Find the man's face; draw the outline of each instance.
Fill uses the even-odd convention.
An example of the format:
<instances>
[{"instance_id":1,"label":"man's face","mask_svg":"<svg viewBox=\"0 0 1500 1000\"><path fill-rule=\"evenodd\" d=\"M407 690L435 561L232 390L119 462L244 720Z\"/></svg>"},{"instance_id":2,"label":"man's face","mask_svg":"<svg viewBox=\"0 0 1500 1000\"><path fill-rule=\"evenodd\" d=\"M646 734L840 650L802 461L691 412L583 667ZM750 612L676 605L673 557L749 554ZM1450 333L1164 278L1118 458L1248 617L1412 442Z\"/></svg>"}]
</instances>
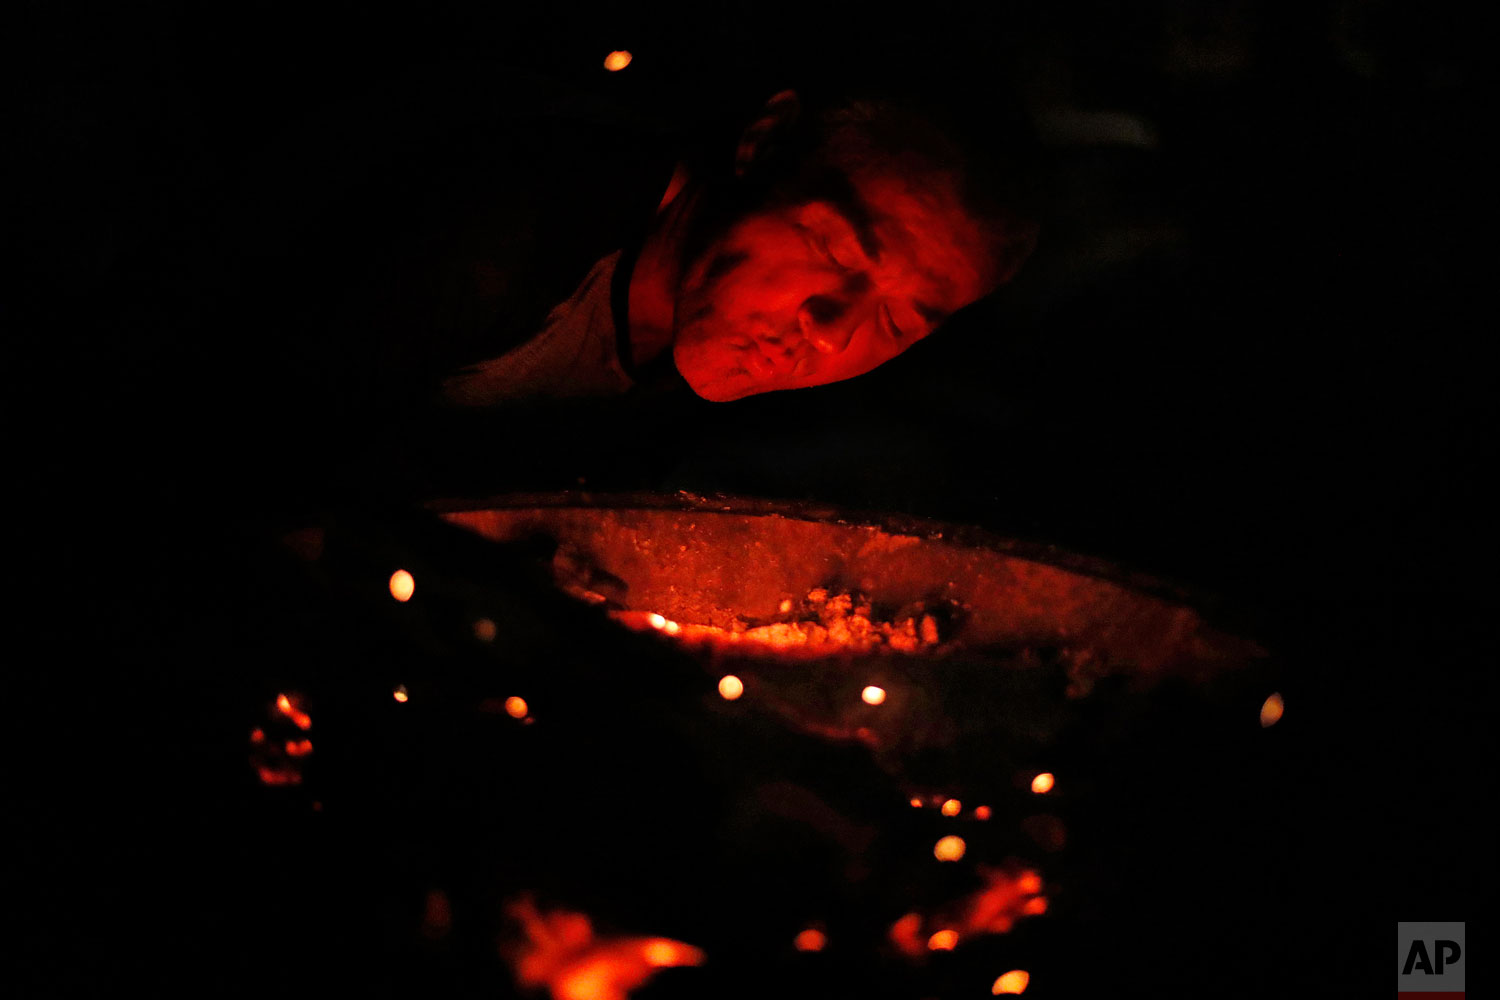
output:
<instances>
[{"instance_id":1,"label":"man's face","mask_svg":"<svg viewBox=\"0 0 1500 1000\"><path fill-rule=\"evenodd\" d=\"M686 266L677 299L673 355L678 369L699 397L722 402L770 391L817 386L858 376L893 358L933 331L949 314L987 294L987 265L978 228L962 209L951 177L933 176L911 182L885 172L869 171L849 179L850 195L759 210L743 217Z\"/></svg>"}]
</instances>

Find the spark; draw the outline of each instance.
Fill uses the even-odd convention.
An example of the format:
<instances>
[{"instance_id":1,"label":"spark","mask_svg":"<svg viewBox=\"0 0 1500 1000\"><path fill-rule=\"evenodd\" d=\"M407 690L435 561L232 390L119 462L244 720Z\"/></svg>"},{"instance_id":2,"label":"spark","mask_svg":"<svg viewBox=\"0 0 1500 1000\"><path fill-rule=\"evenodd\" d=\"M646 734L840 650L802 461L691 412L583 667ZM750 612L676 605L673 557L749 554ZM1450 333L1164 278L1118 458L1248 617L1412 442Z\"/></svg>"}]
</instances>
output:
<instances>
[{"instance_id":1,"label":"spark","mask_svg":"<svg viewBox=\"0 0 1500 1000\"><path fill-rule=\"evenodd\" d=\"M409 699L409 694L407 688L403 685L398 685L393 692L393 699L399 703L406 703Z\"/></svg>"},{"instance_id":2,"label":"spark","mask_svg":"<svg viewBox=\"0 0 1500 1000\"><path fill-rule=\"evenodd\" d=\"M1023 970L1012 970L998 977L992 987L992 995L1013 994L1019 995L1024 992L1029 984L1029 973Z\"/></svg>"},{"instance_id":3,"label":"spark","mask_svg":"<svg viewBox=\"0 0 1500 1000\"><path fill-rule=\"evenodd\" d=\"M794 945L797 950L803 952L819 952L826 946L827 938L823 932L815 928L808 928L799 933L794 940Z\"/></svg>"},{"instance_id":4,"label":"spark","mask_svg":"<svg viewBox=\"0 0 1500 1000\"><path fill-rule=\"evenodd\" d=\"M959 939L958 931L950 929L944 929L936 932L928 939L928 949L935 951L941 950L950 951L956 947Z\"/></svg>"},{"instance_id":5,"label":"spark","mask_svg":"<svg viewBox=\"0 0 1500 1000\"><path fill-rule=\"evenodd\" d=\"M414 579L411 573L403 569L399 569L391 575L389 582L389 589L392 597L399 602L406 602L410 600L414 592Z\"/></svg>"},{"instance_id":6,"label":"spark","mask_svg":"<svg viewBox=\"0 0 1500 1000\"><path fill-rule=\"evenodd\" d=\"M605 69L611 72L617 72L627 67L632 61L632 54L625 50L617 50L609 53L603 63Z\"/></svg>"},{"instance_id":7,"label":"spark","mask_svg":"<svg viewBox=\"0 0 1500 1000\"><path fill-rule=\"evenodd\" d=\"M308 730L312 724L310 717L298 708L285 693L278 695L276 705L279 711L290 719L301 729Z\"/></svg>"},{"instance_id":8,"label":"spark","mask_svg":"<svg viewBox=\"0 0 1500 1000\"><path fill-rule=\"evenodd\" d=\"M960 800L950 798L942 803L941 810L942 815L952 817L959 815L962 807Z\"/></svg>"},{"instance_id":9,"label":"spark","mask_svg":"<svg viewBox=\"0 0 1500 1000\"><path fill-rule=\"evenodd\" d=\"M990 807L986 805L980 805L974 809L974 817L978 820L984 821L989 819L992 815L992 811Z\"/></svg>"},{"instance_id":10,"label":"spark","mask_svg":"<svg viewBox=\"0 0 1500 1000\"><path fill-rule=\"evenodd\" d=\"M874 706L882 704L886 698L886 692L883 688L872 685L864 688L861 694L862 700L867 704Z\"/></svg>"},{"instance_id":11,"label":"spark","mask_svg":"<svg viewBox=\"0 0 1500 1000\"><path fill-rule=\"evenodd\" d=\"M1268 728L1278 722L1282 717L1284 710L1284 702L1282 696L1278 693L1273 693L1264 702L1260 710L1260 725L1264 728Z\"/></svg>"},{"instance_id":12,"label":"spark","mask_svg":"<svg viewBox=\"0 0 1500 1000\"><path fill-rule=\"evenodd\" d=\"M718 692L724 699L732 701L738 699L744 692L744 685L740 678L732 674L723 676L718 683Z\"/></svg>"},{"instance_id":13,"label":"spark","mask_svg":"<svg viewBox=\"0 0 1500 1000\"><path fill-rule=\"evenodd\" d=\"M1044 772L1035 776L1031 783L1031 790L1037 794L1045 794L1051 791L1055 784L1055 778L1053 774L1048 772Z\"/></svg>"},{"instance_id":14,"label":"spark","mask_svg":"<svg viewBox=\"0 0 1500 1000\"><path fill-rule=\"evenodd\" d=\"M934 846L934 856L940 861L958 861L963 857L966 851L966 843L963 838L953 835L942 837Z\"/></svg>"},{"instance_id":15,"label":"spark","mask_svg":"<svg viewBox=\"0 0 1500 1000\"><path fill-rule=\"evenodd\" d=\"M505 706L506 713L513 718L520 719L527 717L529 709L527 702L522 698L518 696L512 696L506 699Z\"/></svg>"}]
</instances>

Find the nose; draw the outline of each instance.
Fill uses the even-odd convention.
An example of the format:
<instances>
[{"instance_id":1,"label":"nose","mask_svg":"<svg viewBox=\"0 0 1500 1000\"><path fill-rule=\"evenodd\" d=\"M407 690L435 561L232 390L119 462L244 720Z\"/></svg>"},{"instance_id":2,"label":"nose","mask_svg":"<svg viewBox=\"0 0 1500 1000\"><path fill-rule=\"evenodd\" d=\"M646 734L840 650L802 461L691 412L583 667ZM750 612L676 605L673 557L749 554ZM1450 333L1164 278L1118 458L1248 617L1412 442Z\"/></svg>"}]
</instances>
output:
<instances>
[{"instance_id":1,"label":"nose","mask_svg":"<svg viewBox=\"0 0 1500 1000\"><path fill-rule=\"evenodd\" d=\"M842 351L847 347L853 332L853 311L848 304L827 296L815 295L806 299L799 308L797 314L799 324L803 337L821 353L832 354Z\"/></svg>"}]
</instances>

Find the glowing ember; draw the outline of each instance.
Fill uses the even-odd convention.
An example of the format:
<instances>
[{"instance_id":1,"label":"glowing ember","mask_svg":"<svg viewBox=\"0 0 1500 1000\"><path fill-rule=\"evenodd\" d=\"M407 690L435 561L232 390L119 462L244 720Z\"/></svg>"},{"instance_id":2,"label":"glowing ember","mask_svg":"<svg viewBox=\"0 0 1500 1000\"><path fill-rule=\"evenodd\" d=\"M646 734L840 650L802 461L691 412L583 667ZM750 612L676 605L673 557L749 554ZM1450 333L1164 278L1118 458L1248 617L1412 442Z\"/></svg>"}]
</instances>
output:
<instances>
[{"instance_id":1,"label":"glowing ember","mask_svg":"<svg viewBox=\"0 0 1500 1000\"><path fill-rule=\"evenodd\" d=\"M473 631L477 640L484 642L489 642L493 641L497 633L497 628L495 623L491 620L487 618L480 618L474 622Z\"/></svg>"},{"instance_id":2,"label":"glowing ember","mask_svg":"<svg viewBox=\"0 0 1500 1000\"><path fill-rule=\"evenodd\" d=\"M1012 970L998 977L992 987L992 995L1013 994L1020 994L1024 992L1029 984L1029 973L1023 970Z\"/></svg>"},{"instance_id":3,"label":"glowing ember","mask_svg":"<svg viewBox=\"0 0 1500 1000\"><path fill-rule=\"evenodd\" d=\"M976 871L983 883L979 889L925 913L909 913L893 924L888 933L891 944L908 957L919 958L932 949L931 940L941 931L951 931L964 941L990 934L1003 934L1012 931L1017 920L1045 912L1047 902L1030 890L1042 888L1037 873L1008 866L997 868L980 865Z\"/></svg>"},{"instance_id":4,"label":"glowing ember","mask_svg":"<svg viewBox=\"0 0 1500 1000\"><path fill-rule=\"evenodd\" d=\"M780 602L778 609L779 613L784 614L790 613L793 607L793 602L789 599L785 599Z\"/></svg>"},{"instance_id":5,"label":"glowing ember","mask_svg":"<svg viewBox=\"0 0 1500 1000\"><path fill-rule=\"evenodd\" d=\"M922 653L942 643L936 622L931 615L908 615L895 622L876 621L868 600L848 593L830 595L825 588L810 591L797 614L797 621L754 624L736 618L728 627L672 622L660 613L615 609L608 613L618 621L638 629L648 627L676 636L689 643L723 647L732 644L753 652L761 650L783 656L819 657L845 651L866 652L889 650L905 653ZM781 601L782 615L797 610L791 601Z\"/></svg>"},{"instance_id":6,"label":"glowing ember","mask_svg":"<svg viewBox=\"0 0 1500 1000\"><path fill-rule=\"evenodd\" d=\"M966 843L963 838L953 835L942 837L934 846L934 856L940 861L956 862L962 858L966 851Z\"/></svg>"},{"instance_id":7,"label":"glowing ember","mask_svg":"<svg viewBox=\"0 0 1500 1000\"><path fill-rule=\"evenodd\" d=\"M975 808L974 813L975 819L983 821L987 820L992 816L992 811L990 807L986 805L981 805Z\"/></svg>"},{"instance_id":8,"label":"glowing ember","mask_svg":"<svg viewBox=\"0 0 1500 1000\"><path fill-rule=\"evenodd\" d=\"M737 700L744 692L744 684L736 675L726 675L718 682L718 692L725 700Z\"/></svg>"},{"instance_id":9,"label":"glowing ember","mask_svg":"<svg viewBox=\"0 0 1500 1000\"><path fill-rule=\"evenodd\" d=\"M505 700L505 710L512 718L521 719L527 716L529 708L527 702L522 698L518 696L511 696Z\"/></svg>"},{"instance_id":10,"label":"glowing ember","mask_svg":"<svg viewBox=\"0 0 1500 1000\"><path fill-rule=\"evenodd\" d=\"M958 932L951 929L943 929L933 934L928 941L928 950L953 950L957 945L959 938Z\"/></svg>"},{"instance_id":11,"label":"glowing ember","mask_svg":"<svg viewBox=\"0 0 1500 1000\"><path fill-rule=\"evenodd\" d=\"M921 808L923 804L921 799L918 797L912 797L909 801L912 808Z\"/></svg>"},{"instance_id":12,"label":"glowing ember","mask_svg":"<svg viewBox=\"0 0 1500 1000\"><path fill-rule=\"evenodd\" d=\"M405 602L410 600L414 592L414 578L408 571L401 569L393 573L389 580L389 589L392 597L400 602Z\"/></svg>"},{"instance_id":13,"label":"glowing ember","mask_svg":"<svg viewBox=\"0 0 1500 1000\"><path fill-rule=\"evenodd\" d=\"M285 694L279 694L276 703L276 708L302 730L309 730L312 724L310 717L304 712Z\"/></svg>"},{"instance_id":14,"label":"glowing ember","mask_svg":"<svg viewBox=\"0 0 1500 1000\"><path fill-rule=\"evenodd\" d=\"M263 730L258 727L251 732L251 742L255 744L260 744L265 742L265 734Z\"/></svg>"},{"instance_id":15,"label":"glowing ember","mask_svg":"<svg viewBox=\"0 0 1500 1000\"><path fill-rule=\"evenodd\" d=\"M826 946L826 935L820 930L813 928L809 928L799 933L794 940L794 945L797 950L803 952L819 952Z\"/></svg>"},{"instance_id":16,"label":"glowing ember","mask_svg":"<svg viewBox=\"0 0 1500 1000\"><path fill-rule=\"evenodd\" d=\"M948 799L942 803L941 810L942 815L952 817L959 815L962 807L960 800L954 799Z\"/></svg>"},{"instance_id":17,"label":"glowing ember","mask_svg":"<svg viewBox=\"0 0 1500 1000\"><path fill-rule=\"evenodd\" d=\"M1035 776L1031 783L1031 790L1037 794L1045 794L1049 792L1053 789L1055 782L1054 774L1044 772Z\"/></svg>"},{"instance_id":18,"label":"glowing ember","mask_svg":"<svg viewBox=\"0 0 1500 1000\"><path fill-rule=\"evenodd\" d=\"M1260 724L1263 728L1267 728L1277 723L1282 717L1284 709L1284 703L1282 697L1279 693L1274 693L1265 700L1260 710Z\"/></svg>"},{"instance_id":19,"label":"glowing ember","mask_svg":"<svg viewBox=\"0 0 1500 1000\"><path fill-rule=\"evenodd\" d=\"M290 740L286 741L284 749L287 755L295 757L305 756L311 754L313 750L313 746L310 740L305 739L298 741L294 741Z\"/></svg>"},{"instance_id":20,"label":"glowing ember","mask_svg":"<svg viewBox=\"0 0 1500 1000\"><path fill-rule=\"evenodd\" d=\"M603 64L605 69L611 72L617 72L627 67L632 62L632 55L629 51L617 50L609 53L606 57Z\"/></svg>"},{"instance_id":21,"label":"glowing ember","mask_svg":"<svg viewBox=\"0 0 1500 1000\"><path fill-rule=\"evenodd\" d=\"M560 910L541 914L529 900L510 905L509 912L520 924L525 940L505 948L514 967L518 983L525 987L546 987L555 1000L625 1000L632 991L644 985L661 968L702 964L705 956L701 950L678 941L659 937L597 937L587 916Z\"/></svg>"},{"instance_id":22,"label":"glowing ember","mask_svg":"<svg viewBox=\"0 0 1500 1000\"><path fill-rule=\"evenodd\" d=\"M871 685L864 688L861 694L862 700L867 704L874 706L882 704L886 699L886 692L883 688Z\"/></svg>"},{"instance_id":23,"label":"glowing ember","mask_svg":"<svg viewBox=\"0 0 1500 1000\"><path fill-rule=\"evenodd\" d=\"M404 685L398 685L393 692L393 699L399 703L406 703L409 699L409 693Z\"/></svg>"}]
</instances>

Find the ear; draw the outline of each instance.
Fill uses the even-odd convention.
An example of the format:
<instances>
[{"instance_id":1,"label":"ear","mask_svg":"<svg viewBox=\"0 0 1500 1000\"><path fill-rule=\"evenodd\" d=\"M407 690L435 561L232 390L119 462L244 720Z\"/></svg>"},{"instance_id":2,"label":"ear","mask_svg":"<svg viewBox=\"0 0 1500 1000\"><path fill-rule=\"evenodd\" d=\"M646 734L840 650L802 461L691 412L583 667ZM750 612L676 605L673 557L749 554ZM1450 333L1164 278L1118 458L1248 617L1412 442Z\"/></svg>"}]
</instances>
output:
<instances>
[{"instance_id":1,"label":"ear","mask_svg":"<svg viewBox=\"0 0 1500 1000\"><path fill-rule=\"evenodd\" d=\"M735 168L735 177L744 177L755 165L768 159L797 120L801 113L801 101L794 90L784 90L771 97L756 120L748 126L742 134L736 153Z\"/></svg>"}]
</instances>

